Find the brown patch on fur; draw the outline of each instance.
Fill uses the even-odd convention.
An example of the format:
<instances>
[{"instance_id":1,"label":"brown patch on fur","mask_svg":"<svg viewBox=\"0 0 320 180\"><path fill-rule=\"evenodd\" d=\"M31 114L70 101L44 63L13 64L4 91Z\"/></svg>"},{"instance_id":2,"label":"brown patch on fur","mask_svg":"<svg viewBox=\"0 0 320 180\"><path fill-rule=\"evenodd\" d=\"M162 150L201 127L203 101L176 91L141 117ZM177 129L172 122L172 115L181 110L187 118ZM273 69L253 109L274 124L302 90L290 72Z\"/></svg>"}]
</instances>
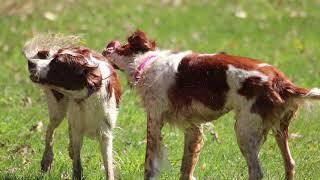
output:
<instances>
[{"instance_id":1,"label":"brown patch on fur","mask_svg":"<svg viewBox=\"0 0 320 180\"><path fill-rule=\"evenodd\" d=\"M256 101L253 105L251 111L259 114L263 117L265 117L272 112L275 107L282 105L285 101L273 87L272 81L263 82L260 77L249 77L243 82L242 87L238 92L239 94L244 96L248 99L250 99L254 97L256 97Z\"/></svg>"},{"instance_id":2,"label":"brown patch on fur","mask_svg":"<svg viewBox=\"0 0 320 180\"><path fill-rule=\"evenodd\" d=\"M100 71L97 67L88 64L87 60L85 59L89 57L91 51L86 48L65 48L59 50L52 60L49 65L50 70L49 70L46 78L41 80L42 83L54 85L64 88L68 90L79 90L85 87L87 87L91 93L100 89L102 79ZM69 54L65 52L66 50L75 53L73 54ZM101 54L99 59L105 59Z\"/></svg>"},{"instance_id":3,"label":"brown patch on fur","mask_svg":"<svg viewBox=\"0 0 320 180\"><path fill-rule=\"evenodd\" d=\"M99 69L100 68L95 67L91 67L89 66L86 73L86 77L87 87L93 92L94 92L100 89L100 88L102 84L102 78L101 73Z\"/></svg>"},{"instance_id":4,"label":"brown patch on fur","mask_svg":"<svg viewBox=\"0 0 320 180\"><path fill-rule=\"evenodd\" d=\"M112 74L109 78L109 82L107 88L108 98L111 98L112 94L112 92L114 92L116 100L117 106L118 107L119 107L121 95L121 87L120 82L115 71L113 69L109 69L112 70Z\"/></svg>"},{"instance_id":5,"label":"brown patch on fur","mask_svg":"<svg viewBox=\"0 0 320 180\"><path fill-rule=\"evenodd\" d=\"M137 31L133 33L129 38L128 36L128 43L122 46L116 48L116 52L120 55L127 56L129 56L133 54L142 53L155 50L156 45L155 41L149 40L145 33L143 31L137 30ZM110 44L109 42L108 46Z\"/></svg>"},{"instance_id":6,"label":"brown patch on fur","mask_svg":"<svg viewBox=\"0 0 320 180\"><path fill-rule=\"evenodd\" d=\"M199 54L192 54L183 58L179 65L177 74L176 75L176 81L175 85L171 88L169 94L169 98L171 102L177 111L182 108L190 106L193 100L199 101L210 108L214 110L219 110L223 108L225 104L226 100L226 95L229 89L227 83L226 76L227 64L222 61L216 60L212 58L214 56L199 56Z\"/></svg>"},{"instance_id":7,"label":"brown patch on fur","mask_svg":"<svg viewBox=\"0 0 320 180\"><path fill-rule=\"evenodd\" d=\"M225 54L221 54L213 56L213 58L234 66L234 67L250 71L254 70L260 72L268 77L268 81L262 82L260 77L249 77L243 82L242 87L238 92L239 94L245 96L248 100L256 96L256 101L253 105L251 111L260 114L264 118L271 114L274 110L285 102L289 97L300 96L305 94L309 91L306 89L297 87L280 71L274 67L270 66L265 66L259 67L260 61L244 57L234 56L229 55Z\"/></svg>"},{"instance_id":8,"label":"brown patch on fur","mask_svg":"<svg viewBox=\"0 0 320 180\"><path fill-rule=\"evenodd\" d=\"M65 97L64 96L62 93L57 92L57 91L52 89L51 91L53 95L56 99L58 102Z\"/></svg>"},{"instance_id":9,"label":"brown patch on fur","mask_svg":"<svg viewBox=\"0 0 320 180\"><path fill-rule=\"evenodd\" d=\"M258 71L267 76L269 81L263 82L260 77L249 77L243 82L242 87L238 92L241 95L245 96L247 99L256 98L256 102L252 105L252 112L259 113L262 117L266 117L273 112L273 110L281 105L290 97L294 97L303 95L307 93L307 89L297 87L279 70L271 66L257 66L262 63L257 60L244 57L233 56L222 53L214 55L203 55L194 53L183 58L179 65L175 85L170 89L169 98L176 110L190 106L193 100L197 100L214 110L222 110L226 101L226 95L229 89L226 77L226 73L229 64L237 68L249 71Z\"/></svg>"},{"instance_id":10,"label":"brown patch on fur","mask_svg":"<svg viewBox=\"0 0 320 180\"><path fill-rule=\"evenodd\" d=\"M105 57L100 54L90 50L91 49L77 47L72 49L72 52L76 53L80 55L80 64L83 64L81 56L89 59L91 54L95 59L103 61L108 63L109 65L108 67L111 73L111 75L107 78L109 79L107 87L108 98L111 98L113 90L115 95L117 106L119 106L121 94L121 87L120 82L117 75L109 61L108 61L106 57ZM96 91L100 89L102 81L101 73L98 67L88 65L85 59L84 65L87 70L88 74L87 73L86 79L87 85L90 90ZM63 53L64 50L71 50L69 49L62 49L58 52Z\"/></svg>"}]
</instances>

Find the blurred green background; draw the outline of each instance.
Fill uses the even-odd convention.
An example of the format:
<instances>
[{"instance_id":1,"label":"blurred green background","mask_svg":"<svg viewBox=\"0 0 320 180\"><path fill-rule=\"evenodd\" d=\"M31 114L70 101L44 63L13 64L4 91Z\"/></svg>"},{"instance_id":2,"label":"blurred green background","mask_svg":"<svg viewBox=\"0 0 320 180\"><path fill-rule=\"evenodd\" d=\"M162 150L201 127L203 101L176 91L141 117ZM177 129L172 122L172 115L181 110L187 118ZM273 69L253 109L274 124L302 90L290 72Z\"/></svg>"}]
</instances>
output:
<instances>
[{"instance_id":1,"label":"blurred green background","mask_svg":"<svg viewBox=\"0 0 320 180\"><path fill-rule=\"evenodd\" d=\"M50 173L44 174L40 173L40 162L44 146L44 136L48 118L45 100L39 87L32 84L28 78L26 62L21 53L21 49L26 40L40 32L47 32L82 35L83 45L99 51L104 48L106 42L115 39L124 41L129 34L138 28L143 30L156 41L160 48L182 50L190 49L201 52L212 53L219 51L260 59L283 70L293 82L303 87L313 87L320 86L320 0L263 0L257 1L245 0L217 1L205 0L194 1L190 0L140 0L136 1L132 0L67 0L63 1L43 0L2 0L0 7L0 168L0 179L71 179L71 163L67 151L68 138L66 121L57 129L54 148L55 160ZM115 165L120 179L143 179L143 168L145 149L145 116L134 91L128 88L121 72L123 92L119 118L114 134L114 143ZM219 135L219 144L206 130L206 141L195 174L198 179L247 179L247 168L236 143L233 128L233 114L231 113L214 123L216 131ZM319 107L305 107L290 127L290 145L296 164L296 179L317 179L320 175ZM160 179L178 179L183 147L182 132L167 125L164 129L164 141L168 146L170 165ZM266 179L285 179L281 156L271 134L262 149L260 157ZM104 175L98 142L86 138L82 153L85 179L102 179Z\"/></svg>"}]
</instances>

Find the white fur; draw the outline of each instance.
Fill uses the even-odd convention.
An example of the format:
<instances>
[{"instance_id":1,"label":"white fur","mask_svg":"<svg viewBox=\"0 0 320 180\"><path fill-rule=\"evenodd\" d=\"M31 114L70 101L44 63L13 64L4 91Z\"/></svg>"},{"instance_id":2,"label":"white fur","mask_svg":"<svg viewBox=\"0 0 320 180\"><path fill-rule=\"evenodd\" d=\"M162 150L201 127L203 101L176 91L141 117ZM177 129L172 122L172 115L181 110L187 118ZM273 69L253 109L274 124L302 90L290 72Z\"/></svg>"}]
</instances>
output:
<instances>
[{"instance_id":1,"label":"white fur","mask_svg":"<svg viewBox=\"0 0 320 180\"><path fill-rule=\"evenodd\" d=\"M27 60L34 64L35 64L35 68L30 71L34 72L35 77L39 79L39 78L43 78L47 76L48 71L50 70L49 65L50 61L51 63L52 58L48 59L39 59L33 58L35 59L29 59Z\"/></svg>"},{"instance_id":2,"label":"white fur","mask_svg":"<svg viewBox=\"0 0 320 180\"><path fill-rule=\"evenodd\" d=\"M251 108L256 99L247 100L242 96L238 96L236 101L239 103L237 107L242 107L236 109L236 123L235 127L237 142L240 148L243 155L247 161L247 162L251 168L249 175L250 179L261 179L263 175L262 176L262 171L259 164L258 155L260 149L265 139L263 134L264 126L262 118L257 114L251 112Z\"/></svg>"},{"instance_id":3,"label":"white fur","mask_svg":"<svg viewBox=\"0 0 320 180\"><path fill-rule=\"evenodd\" d=\"M161 144L159 157L155 157L155 160L153 162L153 166L156 172L154 177L151 179L159 179L160 175L161 175L161 171L165 169L168 170L169 170L170 166L170 162L169 162L167 149L165 145Z\"/></svg>"},{"instance_id":4,"label":"white fur","mask_svg":"<svg viewBox=\"0 0 320 180\"><path fill-rule=\"evenodd\" d=\"M212 56L217 55L217 53L213 53L211 54L199 54L199 57L206 56Z\"/></svg>"},{"instance_id":5,"label":"white fur","mask_svg":"<svg viewBox=\"0 0 320 180\"><path fill-rule=\"evenodd\" d=\"M80 37L75 35L71 35L65 36L57 34L45 34L41 33L34 36L33 38L26 42L22 50L23 53L27 60L28 59L33 59L37 54L39 50L50 50L49 53L49 57L56 53L59 49L67 47L75 47L79 45L80 43Z\"/></svg>"},{"instance_id":6,"label":"white fur","mask_svg":"<svg viewBox=\"0 0 320 180\"><path fill-rule=\"evenodd\" d=\"M268 76L267 76L260 72L255 70L249 71L243 69L237 68L232 65L228 65L227 76L228 81L228 85L232 88L236 89L237 90L241 88L242 84L247 78L252 77L260 77L262 82L264 82L268 81Z\"/></svg>"},{"instance_id":7,"label":"white fur","mask_svg":"<svg viewBox=\"0 0 320 180\"><path fill-rule=\"evenodd\" d=\"M268 67L272 65L265 63L261 63L257 65L259 66L257 67Z\"/></svg>"},{"instance_id":8,"label":"white fur","mask_svg":"<svg viewBox=\"0 0 320 180\"><path fill-rule=\"evenodd\" d=\"M98 60L94 57L93 56L91 53L89 57L87 60L88 64L95 66L96 66L101 63L98 62L100 61Z\"/></svg>"},{"instance_id":9,"label":"white fur","mask_svg":"<svg viewBox=\"0 0 320 180\"><path fill-rule=\"evenodd\" d=\"M306 98L319 97L320 95L320 88L314 88L310 90L305 96Z\"/></svg>"},{"instance_id":10,"label":"white fur","mask_svg":"<svg viewBox=\"0 0 320 180\"><path fill-rule=\"evenodd\" d=\"M191 51L188 51L179 53L175 53L169 54L168 51L157 51L153 52L150 52L136 57L134 61L130 66L131 67L130 71L134 71L143 59L153 53L156 57L150 64L145 67L141 75L142 76L136 86L138 90L144 99L144 104L149 110L152 109L150 113L155 116L160 117L158 113L162 113L166 111L169 107L168 103L169 103L167 94L167 90L171 87L174 82L175 84L175 75L177 71L178 66L182 59L187 55L191 53ZM133 79L130 81L134 81Z\"/></svg>"},{"instance_id":11,"label":"white fur","mask_svg":"<svg viewBox=\"0 0 320 180\"><path fill-rule=\"evenodd\" d=\"M109 100L107 98L106 85L103 85L100 91L87 98L85 101L79 103L75 100L71 100L68 108L69 120L73 122L75 126L79 126L77 129L86 135L93 138L99 137L101 131L108 131L114 127L117 113L117 108L116 108L114 92L112 96ZM104 123L108 129L100 129Z\"/></svg>"},{"instance_id":12,"label":"white fur","mask_svg":"<svg viewBox=\"0 0 320 180\"><path fill-rule=\"evenodd\" d=\"M36 67L38 74L39 72L39 77L42 78L46 77L49 70L50 70L49 66L48 66L51 61L52 60L39 60L38 62L37 60Z\"/></svg>"},{"instance_id":13,"label":"white fur","mask_svg":"<svg viewBox=\"0 0 320 180\"><path fill-rule=\"evenodd\" d=\"M110 67L109 63L99 60L93 57L91 53L90 56L90 57L91 58L87 59L88 63L94 66L99 66L100 71L102 76L102 79L104 79L110 76L111 74L109 65Z\"/></svg>"}]
</instances>

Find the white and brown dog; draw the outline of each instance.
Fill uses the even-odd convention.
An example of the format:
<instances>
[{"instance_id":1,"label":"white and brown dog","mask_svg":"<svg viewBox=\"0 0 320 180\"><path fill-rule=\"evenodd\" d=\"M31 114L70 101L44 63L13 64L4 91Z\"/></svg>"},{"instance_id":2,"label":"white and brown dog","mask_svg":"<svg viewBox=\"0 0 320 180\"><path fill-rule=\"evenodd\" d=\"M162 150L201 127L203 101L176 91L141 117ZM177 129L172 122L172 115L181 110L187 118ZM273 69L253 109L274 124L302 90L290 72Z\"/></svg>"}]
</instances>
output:
<instances>
[{"instance_id":1,"label":"white and brown dog","mask_svg":"<svg viewBox=\"0 0 320 180\"><path fill-rule=\"evenodd\" d=\"M114 179L113 161L112 152L112 128L115 126L120 98L120 84L116 74L112 66L105 57L87 48L73 46L75 38L71 36L61 37L50 35L39 35L27 42L23 50L23 52L28 61L28 67L30 74L30 79L35 83L39 84L44 90L47 100L49 112L49 124L46 133L44 154L41 163L41 167L43 171L47 171L51 166L53 159L53 136L55 128L57 128L68 112L69 134L70 141L69 148L69 154L73 161L73 179L81 179L82 175L82 170L80 157L80 153L84 135L99 139L107 179Z\"/></svg>"},{"instance_id":2,"label":"white and brown dog","mask_svg":"<svg viewBox=\"0 0 320 180\"><path fill-rule=\"evenodd\" d=\"M184 128L185 137L184 153L181 168L181 179L193 179L193 174L203 142L202 123L208 122L217 119L231 110L235 112L235 127L237 141L248 166L249 179L259 179L263 177L258 158L259 151L270 129L274 131L275 138L283 157L286 175L286 179L292 179L294 175L294 163L288 145L288 126L297 111L300 104L307 100L320 99L320 89L315 88L310 90L298 87L294 84L280 71L270 65L253 59L220 53L214 54L203 54L190 51L180 52L156 49L154 41L150 41L142 31L137 31L128 38L128 43L122 45L117 41L110 42L104 50L103 55L111 58L112 63L123 70L140 95L147 114L147 143L145 165L145 179L153 179L159 175L164 158L163 147L161 143L161 127L167 122Z\"/></svg>"}]
</instances>

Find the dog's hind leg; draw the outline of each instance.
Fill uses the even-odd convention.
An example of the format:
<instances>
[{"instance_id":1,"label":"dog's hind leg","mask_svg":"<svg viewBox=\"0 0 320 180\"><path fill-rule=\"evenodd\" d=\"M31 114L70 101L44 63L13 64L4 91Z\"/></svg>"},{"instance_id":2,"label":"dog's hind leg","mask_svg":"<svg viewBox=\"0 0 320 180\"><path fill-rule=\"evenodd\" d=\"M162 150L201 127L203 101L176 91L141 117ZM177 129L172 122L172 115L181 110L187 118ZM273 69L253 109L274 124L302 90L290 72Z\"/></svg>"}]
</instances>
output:
<instances>
[{"instance_id":1,"label":"dog's hind leg","mask_svg":"<svg viewBox=\"0 0 320 180\"><path fill-rule=\"evenodd\" d=\"M285 176L287 180L292 180L294 176L295 171L294 170L295 163L291 155L288 143L288 127L291 120L294 116L297 109L296 109L286 113L284 117L280 123L280 128L279 130L275 132L275 138L282 155L284 163L285 169Z\"/></svg>"},{"instance_id":2,"label":"dog's hind leg","mask_svg":"<svg viewBox=\"0 0 320 180\"><path fill-rule=\"evenodd\" d=\"M62 96L64 95L60 94L56 94L58 93L50 90L45 90L45 92L47 99L49 114L49 123L46 131L45 144L45 148L41 162L41 170L45 172L49 169L50 169L53 159L53 141L54 131L59 125L63 119L65 117L68 103L68 99ZM60 98L57 98L58 95L61 95Z\"/></svg>"},{"instance_id":3,"label":"dog's hind leg","mask_svg":"<svg viewBox=\"0 0 320 180\"><path fill-rule=\"evenodd\" d=\"M114 173L112 147L113 149L113 145L112 143L113 139L112 135L112 131L111 127L107 127L107 129L105 129L100 132L100 136L99 140L100 142L101 150L104 166L106 173L106 179L113 180L114 180Z\"/></svg>"},{"instance_id":4,"label":"dog's hind leg","mask_svg":"<svg viewBox=\"0 0 320 180\"><path fill-rule=\"evenodd\" d=\"M181 174L180 179L183 180L189 180L196 179L193 177L193 173L203 144L203 136L202 127L193 125L192 127L186 129L185 132L185 138L184 153L182 161L181 170L180 168Z\"/></svg>"},{"instance_id":5,"label":"dog's hind leg","mask_svg":"<svg viewBox=\"0 0 320 180\"><path fill-rule=\"evenodd\" d=\"M263 175L258 158L259 150L260 152L261 147L265 140L267 132L263 126L263 121L258 114L254 114L249 112L250 113L241 113L237 114L237 120L235 126L236 135L238 144L243 155L247 163L249 176L249 180L255 180L262 179Z\"/></svg>"},{"instance_id":6,"label":"dog's hind leg","mask_svg":"<svg viewBox=\"0 0 320 180\"><path fill-rule=\"evenodd\" d=\"M77 129L72 127L71 129L72 137L71 141L72 145L73 155L73 179L78 180L80 180L82 177L82 171L81 160L80 153L81 155L81 150L83 142L83 135Z\"/></svg>"}]
</instances>

